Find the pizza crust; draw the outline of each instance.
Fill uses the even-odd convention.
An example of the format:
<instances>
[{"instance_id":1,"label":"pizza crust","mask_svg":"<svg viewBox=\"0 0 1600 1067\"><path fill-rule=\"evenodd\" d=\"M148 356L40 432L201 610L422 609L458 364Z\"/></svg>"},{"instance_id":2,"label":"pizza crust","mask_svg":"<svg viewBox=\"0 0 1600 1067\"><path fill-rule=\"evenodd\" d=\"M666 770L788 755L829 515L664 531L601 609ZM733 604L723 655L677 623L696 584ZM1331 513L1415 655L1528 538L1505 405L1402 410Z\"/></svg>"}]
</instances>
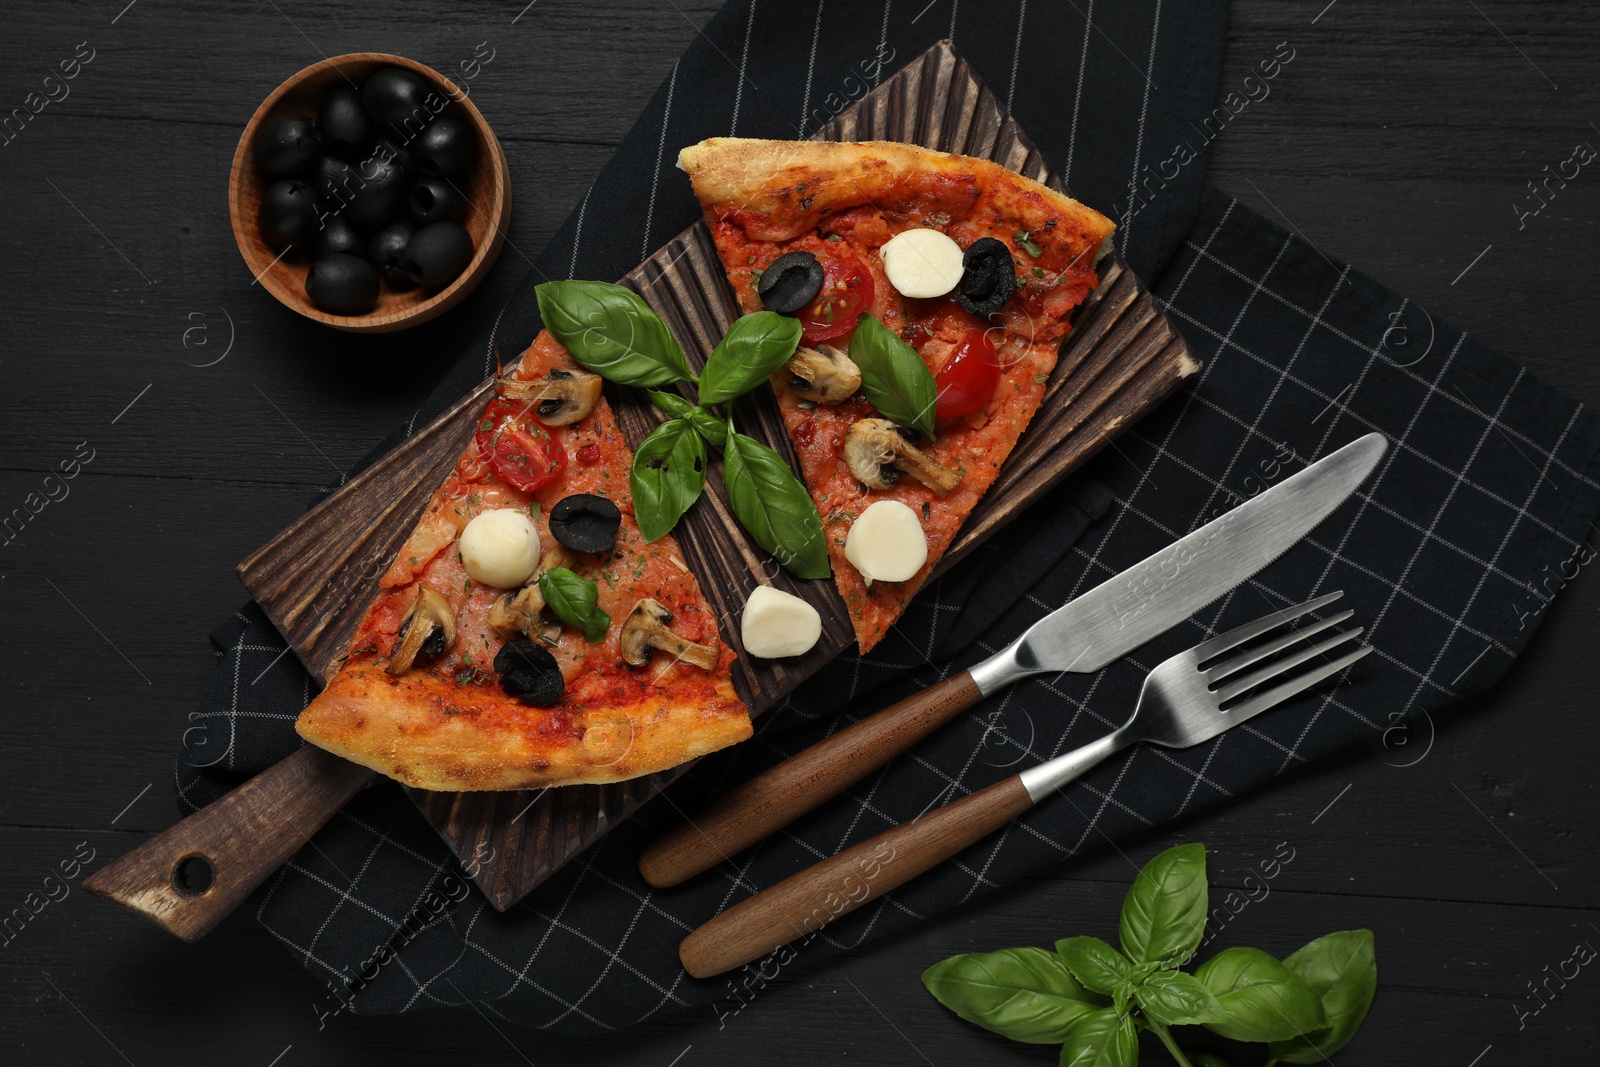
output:
<instances>
[{"instance_id":1,"label":"pizza crust","mask_svg":"<svg viewBox=\"0 0 1600 1067\"><path fill-rule=\"evenodd\" d=\"M703 205L721 217L736 213L751 239L784 242L812 229L829 214L890 197L908 184L940 173L975 181L985 194L1000 185L1044 201L1044 206L1077 224L1096 244L1095 263L1111 250L1115 225L1109 218L1057 191L989 161L896 142L791 141L717 137L680 149L677 165L688 174Z\"/></svg>"},{"instance_id":2,"label":"pizza crust","mask_svg":"<svg viewBox=\"0 0 1600 1067\"><path fill-rule=\"evenodd\" d=\"M414 787L438 791L509 790L617 782L662 771L747 738L753 733L749 718L726 675L715 680L717 699L689 707L666 692L622 708L584 708L571 729L542 739L536 721L544 709L527 708L506 696L457 710L462 690L421 671L392 679L378 666L365 669L344 671L300 714L295 727L302 738L328 751Z\"/></svg>"}]
</instances>

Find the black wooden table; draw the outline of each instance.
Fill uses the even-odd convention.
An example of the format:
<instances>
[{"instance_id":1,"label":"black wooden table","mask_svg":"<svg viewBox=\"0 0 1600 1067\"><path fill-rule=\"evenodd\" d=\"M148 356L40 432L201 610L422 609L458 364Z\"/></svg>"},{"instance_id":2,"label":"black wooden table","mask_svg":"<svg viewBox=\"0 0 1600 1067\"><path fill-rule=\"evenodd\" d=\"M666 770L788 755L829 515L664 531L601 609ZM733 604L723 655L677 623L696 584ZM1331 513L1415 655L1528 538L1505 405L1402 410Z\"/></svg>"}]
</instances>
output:
<instances>
[{"instance_id":1,"label":"black wooden table","mask_svg":"<svg viewBox=\"0 0 1600 1067\"><path fill-rule=\"evenodd\" d=\"M76 855L89 870L173 821L172 761L182 727L213 671L205 631L243 600L232 566L301 511L309 494L408 415L435 380L464 320L490 315L570 209L716 1L359 5L109 2L8 4L0 16L0 112L20 104L64 58L94 54L76 80L0 150L0 440L0 513L21 504L64 459L94 457L0 554L0 856L0 913L54 895L18 934L0 934L0 1059L7 1063L157 1063L179 1050L202 1062L239 1064L556 1063L700 1064L787 1061L894 1063L1054 1063L1054 1050L1007 1044L955 1019L922 991L920 970L946 955L1110 929L1133 868L1112 849L842 960L780 981L735 1016L701 1009L592 1042L497 1026L468 1011L373 1019L340 1015L319 1032L314 1007L324 992L265 932L241 915L191 947L49 875ZM1229 925L1228 939L1286 952L1317 932L1364 925L1376 930L1382 982L1371 1019L1339 1064L1593 1064L1600 972L1549 980L1580 941L1600 946L1595 627L1600 585L1583 573L1540 615L1541 635L1498 690L1450 713L1407 754L1352 751L1203 818L1159 829L1140 849L1200 838L1211 848L1214 885L1240 888L1258 861L1290 848L1295 858ZM1599 146L1600 8L1575 3L1339 0L1236 0L1224 90L1287 39L1297 59L1216 142L1212 181L1593 404L1600 401L1593 321L1600 247L1600 174L1586 170L1536 216L1518 219L1528 186L1583 141ZM227 226L226 172L242 122L280 78L325 54L382 49L448 67L483 40L497 51L473 92L501 136L515 178L516 208L507 248L491 278L458 312L408 333L364 340L306 324L250 285ZM890 8L908 19L925 0Z\"/></svg>"}]
</instances>

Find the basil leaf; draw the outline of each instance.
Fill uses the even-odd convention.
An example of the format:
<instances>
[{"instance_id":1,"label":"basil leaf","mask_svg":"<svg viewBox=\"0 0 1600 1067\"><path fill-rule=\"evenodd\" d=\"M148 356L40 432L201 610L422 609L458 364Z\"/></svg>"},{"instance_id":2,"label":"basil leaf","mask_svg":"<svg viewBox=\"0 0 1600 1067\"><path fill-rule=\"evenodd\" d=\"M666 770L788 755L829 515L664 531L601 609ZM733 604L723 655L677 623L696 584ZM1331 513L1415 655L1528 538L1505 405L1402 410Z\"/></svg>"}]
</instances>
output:
<instances>
[{"instance_id":1,"label":"basil leaf","mask_svg":"<svg viewBox=\"0 0 1600 1067\"><path fill-rule=\"evenodd\" d=\"M1120 1014L1113 1008L1105 1008L1084 1017L1074 1025L1062 1047L1059 1060L1060 1067L1136 1067L1138 1060L1138 1038L1136 1026L1130 1016Z\"/></svg>"},{"instance_id":2,"label":"basil leaf","mask_svg":"<svg viewBox=\"0 0 1600 1067\"><path fill-rule=\"evenodd\" d=\"M672 419L660 425L647 436L635 453L630 478L630 485L636 522L645 541L652 542L669 533L702 492L706 476L706 455L704 442L686 419Z\"/></svg>"},{"instance_id":3,"label":"basil leaf","mask_svg":"<svg viewBox=\"0 0 1600 1067\"><path fill-rule=\"evenodd\" d=\"M598 607L597 583L579 576L568 568L553 567L539 577L539 587L547 609L560 620L580 629L588 643L598 643L604 639L611 622L610 615Z\"/></svg>"},{"instance_id":4,"label":"basil leaf","mask_svg":"<svg viewBox=\"0 0 1600 1067\"><path fill-rule=\"evenodd\" d=\"M673 417L688 420L706 441L720 448L726 443L727 426L717 416L703 408L694 406L678 394L650 391L649 395L659 409Z\"/></svg>"},{"instance_id":5,"label":"basil leaf","mask_svg":"<svg viewBox=\"0 0 1600 1067\"><path fill-rule=\"evenodd\" d=\"M1139 873L1124 900L1119 923L1119 938L1122 949L1133 962L1159 961L1165 968L1179 965L1195 953L1203 934L1208 903L1204 845L1193 843L1170 848L1152 859Z\"/></svg>"},{"instance_id":6,"label":"basil leaf","mask_svg":"<svg viewBox=\"0 0 1600 1067\"><path fill-rule=\"evenodd\" d=\"M1213 993L1194 976L1175 970L1155 972L1142 982L1136 992L1136 997L1145 1014L1156 1022L1164 1026L1197 1024L1222 1021L1224 1017L1223 1009Z\"/></svg>"},{"instance_id":7,"label":"basil leaf","mask_svg":"<svg viewBox=\"0 0 1600 1067\"><path fill-rule=\"evenodd\" d=\"M1057 953L1070 971L1084 986L1094 992L1110 995L1114 993L1118 982L1132 980L1132 965L1122 954L1103 940L1090 936L1079 936L1058 941L1056 945Z\"/></svg>"},{"instance_id":8,"label":"basil leaf","mask_svg":"<svg viewBox=\"0 0 1600 1067\"><path fill-rule=\"evenodd\" d=\"M1332 933L1309 943L1283 961L1288 970L1300 976L1320 999L1327 1021L1323 1027L1271 1045L1270 1056L1285 1063L1302 1064L1321 1063L1347 1045L1364 1021L1376 991L1377 975L1372 931L1363 929Z\"/></svg>"},{"instance_id":9,"label":"basil leaf","mask_svg":"<svg viewBox=\"0 0 1600 1067\"><path fill-rule=\"evenodd\" d=\"M1217 998L1225 1014L1223 1021L1204 1024L1212 1031L1236 1040L1255 1042L1285 1041L1320 1028L1326 1022L1320 999L1301 978L1265 952L1254 948L1236 947L1225 950L1202 964L1194 974Z\"/></svg>"},{"instance_id":10,"label":"basil leaf","mask_svg":"<svg viewBox=\"0 0 1600 1067\"><path fill-rule=\"evenodd\" d=\"M694 410L694 405L678 393L665 391L650 390L646 393L656 407L671 418L688 418L690 413Z\"/></svg>"},{"instance_id":11,"label":"basil leaf","mask_svg":"<svg viewBox=\"0 0 1600 1067\"><path fill-rule=\"evenodd\" d=\"M880 415L902 426L918 430L929 440L933 440L937 390L933 376L915 349L871 315L862 315L849 344L849 357L859 367L862 377L862 392Z\"/></svg>"},{"instance_id":12,"label":"basil leaf","mask_svg":"<svg viewBox=\"0 0 1600 1067\"><path fill-rule=\"evenodd\" d=\"M783 567L798 577L816 579L830 577L831 571L820 515L804 486L776 452L750 437L733 431L730 425L726 437L723 468L723 481L734 516L764 550L772 554Z\"/></svg>"},{"instance_id":13,"label":"basil leaf","mask_svg":"<svg viewBox=\"0 0 1600 1067\"><path fill-rule=\"evenodd\" d=\"M802 328L798 319L768 311L757 311L743 316L736 320L708 357L699 379L699 403L706 406L724 403L758 386L794 355L800 342Z\"/></svg>"},{"instance_id":14,"label":"basil leaf","mask_svg":"<svg viewBox=\"0 0 1600 1067\"><path fill-rule=\"evenodd\" d=\"M580 364L608 380L622 384L645 387L659 386L693 378L679 345L659 315L639 295L619 285L589 281L564 280L542 283L536 287L536 297L544 325Z\"/></svg>"},{"instance_id":15,"label":"basil leaf","mask_svg":"<svg viewBox=\"0 0 1600 1067\"><path fill-rule=\"evenodd\" d=\"M1105 1005L1105 999L1087 991L1073 978L1057 955L1036 947L1024 947L977 954L957 955L932 966L922 974L923 984L939 1002L967 1021L1016 1041L1046 1044L1061 1044L1075 1022Z\"/></svg>"}]
</instances>

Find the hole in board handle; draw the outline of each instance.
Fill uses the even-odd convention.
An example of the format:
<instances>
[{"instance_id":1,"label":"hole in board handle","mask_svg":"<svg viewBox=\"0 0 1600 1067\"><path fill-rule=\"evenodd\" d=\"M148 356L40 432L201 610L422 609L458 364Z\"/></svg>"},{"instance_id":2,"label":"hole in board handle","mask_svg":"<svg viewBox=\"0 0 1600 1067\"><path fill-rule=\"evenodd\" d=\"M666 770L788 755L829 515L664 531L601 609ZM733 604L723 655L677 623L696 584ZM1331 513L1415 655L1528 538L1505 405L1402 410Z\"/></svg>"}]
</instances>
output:
<instances>
[{"instance_id":1,"label":"hole in board handle","mask_svg":"<svg viewBox=\"0 0 1600 1067\"><path fill-rule=\"evenodd\" d=\"M213 865L206 857L196 854L192 854L179 860L174 866L172 873L173 888L182 896L193 898L203 896L213 885L215 874Z\"/></svg>"}]
</instances>

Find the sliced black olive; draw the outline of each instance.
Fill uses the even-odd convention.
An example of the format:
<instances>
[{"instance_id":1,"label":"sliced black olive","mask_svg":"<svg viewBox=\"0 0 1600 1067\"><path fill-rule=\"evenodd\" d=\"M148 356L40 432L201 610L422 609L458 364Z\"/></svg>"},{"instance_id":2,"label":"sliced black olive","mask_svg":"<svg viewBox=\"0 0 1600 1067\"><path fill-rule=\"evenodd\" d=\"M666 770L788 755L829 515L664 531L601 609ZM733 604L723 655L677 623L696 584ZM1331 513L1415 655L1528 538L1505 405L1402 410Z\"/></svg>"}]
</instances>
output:
<instances>
[{"instance_id":1,"label":"sliced black olive","mask_svg":"<svg viewBox=\"0 0 1600 1067\"><path fill-rule=\"evenodd\" d=\"M1001 310L1012 297L1015 287L1015 264L1009 248L999 239L985 237L974 241L964 253L963 260L964 271L957 295L958 304L968 313L985 318Z\"/></svg>"},{"instance_id":2,"label":"sliced black olive","mask_svg":"<svg viewBox=\"0 0 1600 1067\"><path fill-rule=\"evenodd\" d=\"M549 520L551 533L559 543L576 551L588 553L599 553L609 551L614 547L621 520L620 510L612 501L602 496L591 494L572 494L558 501L551 510Z\"/></svg>"},{"instance_id":3,"label":"sliced black olive","mask_svg":"<svg viewBox=\"0 0 1600 1067\"><path fill-rule=\"evenodd\" d=\"M381 227L400 216L404 210L409 190L404 169L398 161L374 156L364 161L356 168L355 193L349 200L344 213L355 226L371 231Z\"/></svg>"},{"instance_id":4,"label":"sliced black olive","mask_svg":"<svg viewBox=\"0 0 1600 1067\"><path fill-rule=\"evenodd\" d=\"M386 67L377 71L368 78L361 90L362 103L367 114L378 123L400 124L421 108L425 115L424 101L429 92L427 84L417 75L408 70L396 67Z\"/></svg>"},{"instance_id":5,"label":"sliced black olive","mask_svg":"<svg viewBox=\"0 0 1600 1067\"><path fill-rule=\"evenodd\" d=\"M264 123L256 135L252 147L255 164L268 179L277 179L307 173L315 162L319 151L319 143L316 129L308 119L300 116L283 116Z\"/></svg>"},{"instance_id":6,"label":"sliced black olive","mask_svg":"<svg viewBox=\"0 0 1600 1067\"><path fill-rule=\"evenodd\" d=\"M351 160L359 160L369 148L372 138L372 124L363 108L359 91L349 84L338 84L324 95L317 112L317 127L325 150Z\"/></svg>"},{"instance_id":7,"label":"sliced black olive","mask_svg":"<svg viewBox=\"0 0 1600 1067\"><path fill-rule=\"evenodd\" d=\"M494 658L493 665L506 692L524 703L536 706L549 706L559 701L564 691L564 680L557 662L549 651L525 638L517 638L507 643Z\"/></svg>"},{"instance_id":8,"label":"sliced black olive","mask_svg":"<svg viewBox=\"0 0 1600 1067\"><path fill-rule=\"evenodd\" d=\"M402 264L403 254L415 232L415 228L409 221L402 219L391 223L381 229L373 236L366 249L368 257L385 281L396 287L409 288L412 283Z\"/></svg>"},{"instance_id":9,"label":"sliced black olive","mask_svg":"<svg viewBox=\"0 0 1600 1067\"><path fill-rule=\"evenodd\" d=\"M451 177L462 175L470 169L477 156L477 138L469 122L454 113L445 113L434 119L418 138L414 149L418 167L424 174Z\"/></svg>"},{"instance_id":10,"label":"sliced black olive","mask_svg":"<svg viewBox=\"0 0 1600 1067\"><path fill-rule=\"evenodd\" d=\"M335 253L366 254L368 243L348 221L341 216L336 215L326 220L317 240L317 255L323 256Z\"/></svg>"},{"instance_id":11,"label":"sliced black olive","mask_svg":"<svg viewBox=\"0 0 1600 1067\"><path fill-rule=\"evenodd\" d=\"M380 284L377 270L365 259L349 253L336 253L316 259L306 277L305 290L312 301L323 310L339 314L361 314L371 309L377 302Z\"/></svg>"},{"instance_id":12,"label":"sliced black olive","mask_svg":"<svg viewBox=\"0 0 1600 1067\"><path fill-rule=\"evenodd\" d=\"M809 304L820 292L824 279L824 269L813 253L797 251L777 257L762 274L756 287L763 304L767 309L784 314L793 314Z\"/></svg>"},{"instance_id":13,"label":"sliced black olive","mask_svg":"<svg viewBox=\"0 0 1600 1067\"><path fill-rule=\"evenodd\" d=\"M473 247L470 235L458 224L450 222L437 222L418 230L406 248L403 258L404 269L418 285L434 287L446 285L460 275L472 259Z\"/></svg>"},{"instance_id":14,"label":"sliced black olive","mask_svg":"<svg viewBox=\"0 0 1600 1067\"><path fill-rule=\"evenodd\" d=\"M438 221L460 222L467 212L468 202L452 182L445 178L424 176L412 186L409 201L411 216L418 226L426 226Z\"/></svg>"},{"instance_id":15,"label":"sliced black olive","mask_svg":"<svg viewBox=\"0 0 1600 1067\"><path fill-rule=\"evenodd\" d=\"M298 179L286 179L272 184L263 192L258 218L261 234L270 243L276 246L305 244L315 239L318 232L318 213L314 191L310 185Z\"/></svg>"}]
</instances>

